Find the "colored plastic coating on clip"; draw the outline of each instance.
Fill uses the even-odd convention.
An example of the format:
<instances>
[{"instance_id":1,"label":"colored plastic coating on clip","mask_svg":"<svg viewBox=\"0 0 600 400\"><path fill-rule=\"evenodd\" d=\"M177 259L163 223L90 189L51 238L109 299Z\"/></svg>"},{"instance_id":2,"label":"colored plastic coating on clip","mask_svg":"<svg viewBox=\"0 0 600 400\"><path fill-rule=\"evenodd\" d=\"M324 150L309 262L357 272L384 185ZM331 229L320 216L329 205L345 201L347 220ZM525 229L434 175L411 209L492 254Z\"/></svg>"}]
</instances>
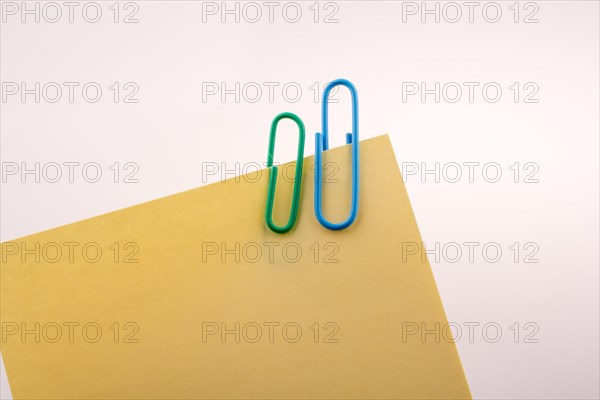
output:
<instances>
[{"instance_id":1,"label":"colored plastic coating on clip","mask_svg":"<svg viewBox=\"0 0 600 400\"><path fill-rule=\"evenodd\" d=\"M358 102L356 89L352 83L345 79L338 79L329 83L324 90L322 101L322 133L316 133L315 156L315 176L314 207L317 220L325 227L332 230L341 230L346 228L354 222L357 216L358 210L359 174L359 147L358 124ZM328 140L328 101L331 90L338 85L344 86L349 89L352 101L352 133L346 134L346 143L352 145L352 200L350 213L347 219L340 223L333 223L325 219L322 210L322 152L329 149Z\"/></svg>"},{"instance_id":2,"label":"colored plastic coating on clip","mask_svg":"<svg viewBox=\"0 0 600 400\"><path fill-rule=\"evenodd\" d=\"M285 112L276 116L271 125L268 154L267 163L266 167L270 170L265 219L266 224L273 232L280 233L285 233L291 230L294 226L296 222L298 213L303 167L305 136L305 128L301 119L296 114ZM294 182L293 197L289 219L286 225L281 227L274 224L272 216L277 177L278 167L273 165L273 157L274 153L276 132L279 121L283 119L291 119L296 123L299 129L299 140Z\"/></svg>"}]
</instances>

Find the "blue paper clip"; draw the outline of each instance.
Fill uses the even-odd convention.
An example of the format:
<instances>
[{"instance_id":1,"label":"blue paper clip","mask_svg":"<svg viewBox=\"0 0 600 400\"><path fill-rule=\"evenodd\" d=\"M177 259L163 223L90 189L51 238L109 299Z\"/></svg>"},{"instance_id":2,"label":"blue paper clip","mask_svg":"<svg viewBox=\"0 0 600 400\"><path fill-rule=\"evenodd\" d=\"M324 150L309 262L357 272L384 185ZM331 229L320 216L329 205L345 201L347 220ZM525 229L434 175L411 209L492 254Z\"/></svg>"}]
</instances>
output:
<instances>
[{"instance_id":1,"label":"blue paper clip","mask_svg":"<svg viewBox=\"0 0 600 400\"><path fill-rule=\"evenodd\" d=\"M356 89L352 83L345 79L336 79L328 84L325 88L322 100L322 133L316 133L315 156L315 178L314 207L317 220L325 227L332 230L341 230L346 228L354 222L357 216L358 210L359 174L359 147L358 124L358 102ZM328 142L328 101L331 90L338 85L344 86L348 88L350 92L352 101L352 133L346 133L346 143L352 145L352 199L350 215L344 222L338 223L334 223L330 222L324 218L322 210L322 152L329 149Z\"/></svg>"}]
</instances>

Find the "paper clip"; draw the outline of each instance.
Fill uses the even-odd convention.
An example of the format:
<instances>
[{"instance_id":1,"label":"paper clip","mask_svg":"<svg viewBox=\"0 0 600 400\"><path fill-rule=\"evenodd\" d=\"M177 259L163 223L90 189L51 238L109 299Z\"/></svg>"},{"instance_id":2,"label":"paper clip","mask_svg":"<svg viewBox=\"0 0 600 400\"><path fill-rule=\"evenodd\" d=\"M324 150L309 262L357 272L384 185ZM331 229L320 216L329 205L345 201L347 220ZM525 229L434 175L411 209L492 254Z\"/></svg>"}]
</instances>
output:
<instances>
[{"instance_id":1,"label":"paper clip","mask_svg":"<svg viewBox=\"0 0 600 400\"><path fill-rule=\"evenodd\" d=\"M268 154L267 163L266 167L270 170L265 219L266 224L273 232L280 233L285 233L291 230L295 224L297 219L302 177L305 137L305 128L303 122L296 114L285 112L276 116L271 125ZM279 121L283 119L290 119L296 123L299 129L299 140L296 164L292 204L288 223L282 227L275 225L272 218L274 199L277 179L278 167L273 165L273 157L274 153L276 132Z\"/></svg>"},{"instance_id":2,"label":"paper clip","mask_svg":"<svg viewBox=\"0 0 600 400\"><path fill-rule=\"evenodd\" d=\"M317 220L325 227L332 230L341 230L346 228L354 222L357 216L358 210L359 174L359 147L358 124L358 104L356 88L351 82L345 79L336 79L328 84L324 89L322 101L322 133L316 133L315 156L315 176L314 207ZM346 133L346 143L352 145L352 200L350 213L348 218L344 221L340 223L334 223L330 222L324 218L322 210L322 152L329 149L328 142L328 105L329 95L332 89L339 85L344 86L349 89L351 95L352 105L352 133Z\"/></svg>"}]
</instances>

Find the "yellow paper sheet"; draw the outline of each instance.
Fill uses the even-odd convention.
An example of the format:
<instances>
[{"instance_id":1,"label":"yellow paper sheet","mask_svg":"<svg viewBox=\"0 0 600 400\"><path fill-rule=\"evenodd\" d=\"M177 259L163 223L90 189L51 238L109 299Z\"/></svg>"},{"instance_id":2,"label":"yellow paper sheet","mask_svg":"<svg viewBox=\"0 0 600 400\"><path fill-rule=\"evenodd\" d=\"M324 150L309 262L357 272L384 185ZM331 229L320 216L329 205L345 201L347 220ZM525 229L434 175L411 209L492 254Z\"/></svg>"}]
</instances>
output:
<instances>
[{"instance_id":1,"label":"yellow paper sheet","mask_svg":"<svg viewBox=\"0 0 600 400\"><path fill-rule=\"evenodd\" d=\"M313 208L313 156L306 158L299 218L294 230L282 236L267 229L264 218L268 174L266 170L195 189L2 244L1 290L2 352L14 399L53 398L105 399L112 398L234 398L255 399L296 398L471 398L454 343L445 339L443 330L447 322L429 264L412 246L422 242L388 136L361 141L361 177L359 217L350 228L340 231L328 231L315 220ZM324 211L330 220L339 221L347 215L350 201L350 151L348 145L325 152ZM285 171L281 166L275 202L275 221L282 225L287 219L292 190L293 167ZM422 335L421 328L435 331L437 322L439 333Z\"/></svg>"}]
</instances>

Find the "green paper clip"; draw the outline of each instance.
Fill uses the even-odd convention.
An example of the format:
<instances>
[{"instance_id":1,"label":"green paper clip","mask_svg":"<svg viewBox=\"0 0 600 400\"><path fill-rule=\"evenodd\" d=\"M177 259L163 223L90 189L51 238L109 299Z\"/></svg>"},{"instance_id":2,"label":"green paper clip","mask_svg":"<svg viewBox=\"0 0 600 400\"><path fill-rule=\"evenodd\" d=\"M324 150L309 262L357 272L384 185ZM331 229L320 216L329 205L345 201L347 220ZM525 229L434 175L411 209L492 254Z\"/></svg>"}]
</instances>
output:
<instances>
[{"instance_id":1,"label":"green paper clip","mask_svg":"<svg viewBox=\"0 0 600 400\"><path fill-rule=\"evenodd\" d=\"M305 128L303 122L296 114L285 112L276 116L271 125L267 163L266 166L270 171L265 218L266 224L273 232L280 233L285 233L291 230L294 226L297 219L302 177L305 137ZM294 182L293 196L290 216L288 222L285 226L281 227L274 224L272 217L273 208L278 168L277 166L273 166L273 158L275 143L276 132L279 121L283 119L290 119L296 123L299 129L299 140Z\"/></svg>"}]
</instances>

